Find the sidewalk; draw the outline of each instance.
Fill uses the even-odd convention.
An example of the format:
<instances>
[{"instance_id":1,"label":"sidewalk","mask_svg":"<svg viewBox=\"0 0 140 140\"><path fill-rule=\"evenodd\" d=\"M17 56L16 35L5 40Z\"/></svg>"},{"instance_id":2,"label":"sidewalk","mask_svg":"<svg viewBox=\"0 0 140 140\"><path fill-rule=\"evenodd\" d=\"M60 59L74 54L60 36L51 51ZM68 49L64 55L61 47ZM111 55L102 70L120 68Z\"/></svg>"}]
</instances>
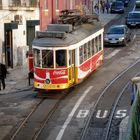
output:
<instances>
[{"instance_id":1,"label":"sidewalk","mask_svg":"<svg viewBox=\"0 0 140 140\"><path fill-rule=\"evenodd\" d=\"M0 92L0 95L5 94L16 92L18 92L30 89L33 87L33 80L31 80L31 84L29 87L28 80L28 68L26 67L17 67L13 69L8 69L7 79L6 77L5 81L6 87L3 91L3 88Z\"/></svg>"},{"instance_id":2,"label":"sidewalk","mask_svg":"<svg viewBox=\"0 0 140 140\"><path fill-rule=\"evenodd\" d=\"M7 77L5 81L6 81L6 87L4 91L3 88L0 92L0 95L5 94L16 92L19 92L25 90L31 89L33 86L33 80L31 80L31 84L29 87L28 80L28 68L26 67L17 67L13 69L10 69L8 70L9 74L7 74ZM103 26L107 24L110 20L114 19L117 15L118 14L108 14L106 13L102 14L101 12L100 17L101 24L103 25Z\"/></svg>"}]
</instances>

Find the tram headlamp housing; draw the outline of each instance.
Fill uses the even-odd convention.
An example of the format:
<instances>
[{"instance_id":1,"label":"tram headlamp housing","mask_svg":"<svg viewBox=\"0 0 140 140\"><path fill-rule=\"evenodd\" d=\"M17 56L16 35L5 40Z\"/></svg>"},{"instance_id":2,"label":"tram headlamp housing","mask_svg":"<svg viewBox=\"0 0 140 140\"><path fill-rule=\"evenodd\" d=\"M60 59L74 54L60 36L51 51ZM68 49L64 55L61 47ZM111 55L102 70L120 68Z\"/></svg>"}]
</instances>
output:
<instances>
[{"instance_id":1,"label":"tram headlamp housing","mask_svg":"<svg viewBox=\"0 0 140 140\"><path fill-rule=\"evenodd\" d=\"M46 79L46 84L50 84L50 79Z\"/></svg>"}]
</instances>

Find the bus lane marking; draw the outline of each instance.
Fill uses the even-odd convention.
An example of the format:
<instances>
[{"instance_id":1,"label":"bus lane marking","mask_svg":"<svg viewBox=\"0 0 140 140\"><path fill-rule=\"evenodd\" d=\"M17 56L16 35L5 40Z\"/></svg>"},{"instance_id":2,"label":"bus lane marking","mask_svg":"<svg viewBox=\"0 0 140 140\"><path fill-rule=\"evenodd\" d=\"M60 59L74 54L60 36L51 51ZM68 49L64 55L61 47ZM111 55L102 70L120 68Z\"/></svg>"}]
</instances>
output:
<instances>
[{"instance_id":1,"label":"bus lane marking","mask_svg":"<svg viewBox=\"0 0 140 140\"><path fill-rule=\"evenodd\" d=\"M93 87L94 86L90 86L90 88L89 86L80 98L79 98L77 102L68 116L66 120L60 130L56 138L56 140L61 140L63 136L64 132L71 120L74 115L74 114L79 107L82 102L86 96L90 91Z\"/></svg>"},{"instance_id":2,"label":"bus lane marking","mask_svg":"<svg viewBox=\"0 0 140 140\"><path fill-rule=\"evenodd\" d=\"M121 109L123 110L118 110L114 113L114 117L119 119L122 118L126 117L127 115L127 111L128 113L127 109ZM107 110L101 111L103 110L98 110L96 113L96 118L99 119L104 119L108 117L109 111Z\"/></svg>"},{"instance_id":3,"label":"bus lane marking","mask_svg":"<svg viewBox=\"0 0 140 140\"><path fill-rule=\"evenodd\" d=\"M87 116L89 112L89 110L79 110L79 111L76 117L79 118L83 118L87 117Z\"/></svg>"}]
</instances>

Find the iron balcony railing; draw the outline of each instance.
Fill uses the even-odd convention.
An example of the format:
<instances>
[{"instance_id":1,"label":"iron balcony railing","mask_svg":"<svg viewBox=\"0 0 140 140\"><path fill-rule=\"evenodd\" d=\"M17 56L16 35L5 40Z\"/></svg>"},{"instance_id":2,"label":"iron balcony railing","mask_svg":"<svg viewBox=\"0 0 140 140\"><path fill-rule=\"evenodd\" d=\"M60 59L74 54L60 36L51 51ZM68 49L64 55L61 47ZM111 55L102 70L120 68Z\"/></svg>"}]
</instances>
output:
<instances>
[{"instance_id":1,"label":"iron balcony railing","mask_svg":"<svg viewBox=\"0 0 140 140\"><path fill-rule=\"evenodd\" d=\"M9 0L9 7L34 7L34 8L38 7L38 0L21 0L23 1L19 0Z\"/></svg>"}]
</instances>

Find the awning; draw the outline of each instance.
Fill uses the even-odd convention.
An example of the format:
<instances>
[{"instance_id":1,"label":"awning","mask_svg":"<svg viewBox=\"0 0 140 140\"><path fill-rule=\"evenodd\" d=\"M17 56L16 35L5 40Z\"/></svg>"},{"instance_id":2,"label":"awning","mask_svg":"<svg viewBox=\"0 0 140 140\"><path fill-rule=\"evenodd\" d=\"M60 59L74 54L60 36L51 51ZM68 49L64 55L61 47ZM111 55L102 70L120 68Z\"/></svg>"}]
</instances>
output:
<instances>
[{"instance_id":1,"label":"awning","mask_svg":"<svg viewBox=\"0 0 140 140\"><path fill-rule=\"evenodd\" d=\"M5 30L9 30L18 29L18 23L16 22L13 22L9 23L4 23L5 29Z\"/></svg>"},{"instance_id":2,"label":"awning","mask_svg":"<svg viewBox=\"0 0 140 140\"><path fill-rule=\"evenodd\" d=\"M27 20L27 26L33 26L40 25L40 20Z\"/></svg>"}]
</instances>

